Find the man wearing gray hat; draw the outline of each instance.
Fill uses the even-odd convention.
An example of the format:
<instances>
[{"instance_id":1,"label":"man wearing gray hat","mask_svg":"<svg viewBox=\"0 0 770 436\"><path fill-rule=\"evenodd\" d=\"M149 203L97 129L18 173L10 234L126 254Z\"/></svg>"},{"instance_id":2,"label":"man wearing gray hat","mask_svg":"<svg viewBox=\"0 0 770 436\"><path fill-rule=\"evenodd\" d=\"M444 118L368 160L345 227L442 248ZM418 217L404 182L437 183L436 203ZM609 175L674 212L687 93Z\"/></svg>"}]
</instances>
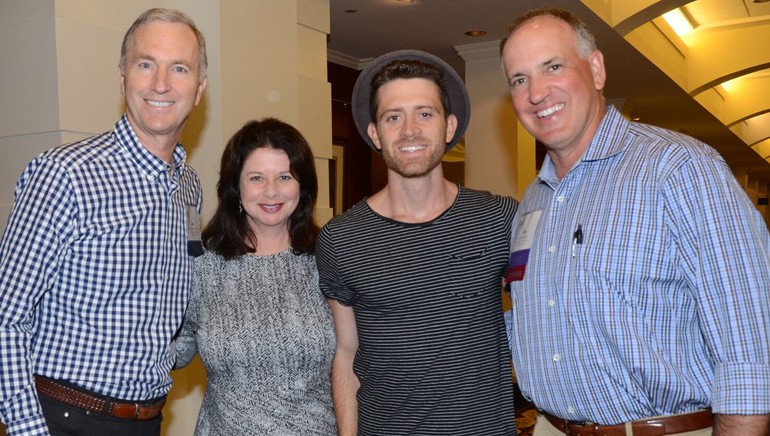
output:
<instances>
[{"instance_id":1,"label":"man wearing gray hat","mask_svg":"<svg viewBox=\"0 0 770 436\"><path fill-rule=\"evenodd\" d=\"M353 91L353 114L358 130L370 147L381 153L389 170L387 186L328 223L322 230L316 252L321 288L330 303L336 324L337 348L332 371L333 397L340 435L515 435L511 368L501 304L501 279L506 267L511 224L518 205L515 199L461 187L443 178L441 156L461 139L471 117L468 96L461 78L445 63L429 53L409 50L389 53L373 61L360 75Z\"/></svg>"}]
</instances>

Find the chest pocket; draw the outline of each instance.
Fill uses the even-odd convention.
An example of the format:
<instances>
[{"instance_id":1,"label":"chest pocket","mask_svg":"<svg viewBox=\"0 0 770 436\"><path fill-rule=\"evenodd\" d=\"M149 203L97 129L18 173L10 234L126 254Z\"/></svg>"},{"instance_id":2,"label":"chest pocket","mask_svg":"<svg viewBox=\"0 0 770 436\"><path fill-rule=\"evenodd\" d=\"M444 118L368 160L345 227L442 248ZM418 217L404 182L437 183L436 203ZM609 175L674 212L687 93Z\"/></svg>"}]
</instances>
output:
<instances>
[{"instance_id":1,"label":"chest pocket","mask_svg":"<svg viewBox=\"0 0 770 436\"><path fill-rule=\"evenodd\" d=\"M448 291L451 296L468 300L479 297L490 285L490 277L494 275L492 264L491 254L486 246L472 246L467 249L450 255L448 264L450 281L447 288Z\"/></svg>"}]
</instances>

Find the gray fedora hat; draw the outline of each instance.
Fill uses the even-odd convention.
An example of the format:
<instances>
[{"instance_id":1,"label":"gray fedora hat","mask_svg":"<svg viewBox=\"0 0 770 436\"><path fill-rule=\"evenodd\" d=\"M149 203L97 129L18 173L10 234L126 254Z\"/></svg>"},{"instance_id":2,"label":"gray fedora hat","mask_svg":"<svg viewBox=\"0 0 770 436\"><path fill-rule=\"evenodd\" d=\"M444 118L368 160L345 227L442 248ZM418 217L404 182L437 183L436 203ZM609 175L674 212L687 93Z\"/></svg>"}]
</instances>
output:
<instances>
[{"instance_id":1,"label":"gray fedora hat","mask_svg":"<svg viewBox=\"0 0 770 436\"><path fill-rule=\"evenodd\" d=\"M449 114L455 114L458 123L456 131L451 141L447 143L445 152L451 149L462 137L469 123L470 117L470 101L464 83L455 70L438 57L426 52L415 50L399 50L382 55L371 62L360 74L354 86L352 94L352 112L359 134L373 150L379 152L368 135L368 126L372 121L369 110L371 95L371 81L384 66L395 60L416 60L433 65L443 72L443 82L447 93L449 105Z\"/></svg>"}]
</instances>

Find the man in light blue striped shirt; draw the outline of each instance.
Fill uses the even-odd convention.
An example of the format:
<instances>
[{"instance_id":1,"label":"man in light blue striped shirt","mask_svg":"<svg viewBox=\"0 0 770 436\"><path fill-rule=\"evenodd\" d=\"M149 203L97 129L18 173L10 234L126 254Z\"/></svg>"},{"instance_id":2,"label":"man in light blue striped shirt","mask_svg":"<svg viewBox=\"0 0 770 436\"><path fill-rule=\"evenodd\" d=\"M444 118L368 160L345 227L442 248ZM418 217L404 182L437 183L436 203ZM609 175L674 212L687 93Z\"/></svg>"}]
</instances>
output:
<instances>
[{"instance_id":1,"label":"man in light blue striped shirt","mask_svg":"<svg viewBox=\"0 0 770 436\"><path fill-rule=\"evenodd\" d=\"M15 202L0 247L0 413L9 435L159 435L162 409L171 381L169 374L174 362L173 338L181 323L188 299L192 255L201 254L198 217L202 203L199 178L186 163L186 153L178 142L188 115L199 102L206 84L206 56L204 39L189 17L175 10L151 9L139 17L125 35L120 59L120 81L127 111L110 132L44 152L29 164L16 185Z\"/></svg>"},{"instance_id":2,"label":"man in light blue striped shirt","mask_svg":"<svg viewBox=\"0 0 770 436\"><path fill-rule=\"evenodd\" d=\"M770 418L770 237L767 226L717 151L695 139L660 128L626 121L616 109L605 106L602 91L606 77L603 58L585 24L568 12L547 8L530 12L513 22L500 49L515 111L525 128L547 147L547 156L537 179L528 187L513 225L513 239L508 274L513 302L511 332L513 362L522 391L541 410L534 434L609 434L767 435Z\"/></svg>"}]
</instances>

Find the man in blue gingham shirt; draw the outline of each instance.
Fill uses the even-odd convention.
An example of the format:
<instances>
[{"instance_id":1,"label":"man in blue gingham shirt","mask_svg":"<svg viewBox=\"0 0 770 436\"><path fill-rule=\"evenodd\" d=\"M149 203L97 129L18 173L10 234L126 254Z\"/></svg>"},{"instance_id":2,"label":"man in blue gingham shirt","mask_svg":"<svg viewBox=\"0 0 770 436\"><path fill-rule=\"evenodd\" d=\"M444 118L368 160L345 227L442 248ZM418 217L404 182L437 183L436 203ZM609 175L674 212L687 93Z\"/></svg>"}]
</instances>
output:
<instances>
[{"instance_id":1,"label":"man in blue gingham shirt","mask_svg":"<svg viewBox=\"0 0 770 436\"><path fill-rule=\"evenodd\" d=\"M62 427L77 435L110 434L158 435L160 426L159 408L172 383L169 373L174 361L173 338L182 321L188 298L192 254L199 248L198 221L201 205L200 183L196 174L186 163L186 154L178 140L187 117L205 89L205 44L189 18L177 11L157 9L145 12L127 33L121 56L121 83L127 111L110 132L44 152L27 166L17 184L14 204L0 248L0 412L10 435L60 434ZM136 413L124 419L105 407L104 413L70 406L71 398L58 398L61 392L75 392L75 399L82 395L121 402L157 405L146 415L137 406ZM49 397L41 383L58 393Z\"/></svg>"},{"instance_id":2,"label":"man in blue gingham shirt","mask_svg":"<svg viewBox=\"0 0 770 436\"><path fill-rule=\"evenodd\" d=\"M517 215L508 274L513 302L511 332L514 367L523 393L541 410L534 434L564 434L566 430L580 434L703 434L767 435L770 409L770 237L766 224L715 149L692 138L656 127L627 121L614 107L605 107L601 91L605 78L603 59L584 24L565 11L540 9L515 21L502 47L503 63L516 113L527 130L544 144L548 153L537 179L528 187Z\"/></svg>"}]
</instances>

